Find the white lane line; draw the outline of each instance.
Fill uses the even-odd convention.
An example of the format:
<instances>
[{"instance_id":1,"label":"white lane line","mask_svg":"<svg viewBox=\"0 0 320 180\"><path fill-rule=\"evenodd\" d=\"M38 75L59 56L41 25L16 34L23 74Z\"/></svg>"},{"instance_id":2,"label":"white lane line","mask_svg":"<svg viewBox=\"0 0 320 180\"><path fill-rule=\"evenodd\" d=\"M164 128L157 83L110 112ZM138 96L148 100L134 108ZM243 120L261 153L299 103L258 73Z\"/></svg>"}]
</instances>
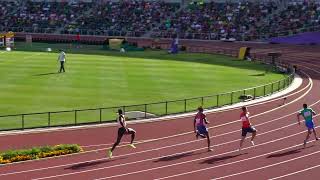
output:
<instances>
[{"instance_id":1,"label":"white lane line","mask_svg":"<svg viewBox=\"0 0 320 180\"><path fill-rule=\"evenodd\" d=\"M132 172L113 176L101 178L99 179L107 179L112 178L125 176L139 173L144 172L160 169L178 165L189 163L202 160L209 159L215 157L232 153L237 152L238 152L238 150L234 150L232 151L231 151L206 157L196 159L182 162L178 163L174 163L169 165L166 165L148 169ZM116 165L105 167L93 169L71 173L66 174L71 175L83 173L100 170L108 169L110 168L123 166L130 165L147 161L147 160L141 160L143 161L138 161ZM243 148L243 150L249 149L261 146L286 139L306 132L304 131L297 133L277 139L273 140L253 146L249 147ZM159 157L148 159L148 162L149 161L158 159L170 156L181 155L179 154L189 153L204 149L207 149L207 147L203 148L201 148L183 152ZM65 174L62 174L58 175L50 176L46 177L36 178L37 180L44 179L56 178L59 177L66 176ZM234 140L234 142L239 142L240 138L239 140Z\"/></svg>"},{"instance_id":2,"label":"white lane line","mask_svg":"<svg viewBox=\"0 0 320 180\"><path fill-rule=\"evenodd\" d=\"M100 144L86 145L80 146L83 148L97 147L102 146L109 146L114 144L115 143L111 143L107 144ZM121 143L126 144L131 143L128 141L125 141Z\"/></svg>"},{"instance_id":3,"label":"white lane line","mask_svg":"<svg viewBox=\"0 0 320 180\"><path fill-rule=\"evenodd\" d=\"M174 175L160 178L154 179L156 180L160 180L165 179L172 178L184 175L191 174L202 171L214 169L220 167L227 166L229 165L238 163L250 160L269 155L273 155L272 154L287 150L297 147L302 146L302 144L297 144L293 146L292 146L282 149L278 150L263 154L248 158L223 164L206 168L205 168L198 170L188 172ZM307 143L310 143L315 141L316 140L312 140ZM317 129L319 127L318 125ZM317 152L320 153L320 151ZM304 131L303 133L305 133ZM236 150L235 152L237 152ZM102 177L101 179L103 179Z\"/></svg>"},{"instance_id":4,"label":"white lane line","mask_svg":"<svg viewBox=\"0 0 320 180\"><path fill-rule=\"evenodd\" d=\"M320 150L312 153L311 153L301 156L287 160L276 163L261 167L254 169L250 169L252 170L245 171L238 173L225 176L212 179L215 180L223 179L227 178L240 175L243 174L252 172L264 169L271 167L272 167L286 163L294 161L300 159L310 156L320 153Z\"/></svg>"},{"instance_id":5,"label":"white lane line","mask_svg":"<svg viewBox=\"0 0 320 180\"><path fill-rule=\"evenodd\" d=\"M187 151L179 153L171 154L153 158L147 159L142 160L133 162L123 163L119 165L117 165L106 167L89 170L82 171L71 173L69 173L57 175L59 177L77 174L94 171L103 169L107 169L117 167L135 164L149 161L156 160L161 158L179 155L181 154L194 152L199 150L203 150L207 148L208 147L203 147L205 148L200 148ZM155 151L167 148L178 146L187 144L194 143L195 141L199 141L200 140L196 140L191 142L192 141L176 144L159 148L151 149L149 150L132 153L127 154L123 155L115 156L115 158L124 157L130 155L134 155L144 153L150 151ZM261 136L267 134L286 128L297 124L295 123L293 123L286 126L262 133L261 133L256 136ZM226 142L219 144L214 145L211 147L217 147L236 142L238 142L241 140L239 139L235 140L234 140ZM247 139L251 138L249 137L245 138ZM45 169L49 169L47 168L42 168ZM18 172L21 173L23 172Z\"/></svg>"},{"instance_id":6,"label":"white lane line","mask_svg":"<svg viewBox=\"0 0 320 180\"><path fill-rule=\"evenodd\" d=\"M12 173L0 174L0 176L3 176L17 174L31 172L44 170L56 168L67 166L75 165L81 163L88 163L100 160L105 160L109 158L101 158L103 159L99 159L87 161L61 165L57 166L48 167L30 170L18 171ZM196 142L204 140L205 139L198 139L200 140L195 140L182 143L175 144L167 146L163 146L163 147L146 150L132 153L129 153L117 156L114 156L114 158L125 157L127 156L140 154L148 152L157 151L163 149L179 146ZM297 123L293 123L286 126L281 126L283 127L275 129L262 133L260 133L256 136L260 136L266 134L295 125ZM134 164L143 162L150 161L163 157L167 157L168 155L164 156L158 157L155 158L147 159L141 161L137 161L133 163L125 163L120 166ZM212 147L217 147L235 142L239 142L241 140L239 139L217 144ZM195 149L187 152L194 152L194 151L206 149L207 148L198 148L200 149ZM178 153L169 155L169 156L180 155L178 154L188 153L186 152L181 152L183 153ZM210 137L210 139L223 135L224 134ZM235 130L237 131L232 131L234 132L238 132L241 130ZM231 134L229 133L225 133L224 135L227 134ZM261 124L257 125L255 126L260 126ZM277 120L281 119L282 118L278 118ZM63 174L66 175L71 175L69 174ZM261 123L264 124L266 123Z\"/></svg>"},{"instance_id":7,"label":"white lane line","mask_svg":"<svg viewBox=\"0 0 320 180\"><path fill-rule=\"evenodd\" d=\"M315 165L317 166L314 166L304 169L291 173L276 177L269 179L270 180L282 179L283 178L294 175L304 172L317 168L319 168L320 166L320 165Z\"/></svg>"},{"instance_id":8,"label":"white lane line","mask_svg":"<svg viewBox=\"0 0 320 180\"><path fill-rule=\"evenodd\" d=\"M151 171L155 170L169 167L179 165L197 161L208 159L215 157L232 153L239 152L238 150L234 150L228 152L216 155L210 156L204 158L200 158L188 161L177 163L172 164L158 167L147 169L139 171L132 172L118 175L106 177L95 179L96 180L108 179L125 176L139 173ZM170 178L193 173L207 170L228 165L245 161L271 154L285 150L290 149L294 147L302 146L302 144L299 144L271 152L253 157L244 159L238 161L230 162L232 163L222 164L217 166L213 166L208 168L204 168L199 170L194 171L190 171L186 173L178 174L171 176L160 178L157 179L157 180ZM245 148L242 150L249 149L264 145L279 141L295 136L299 134L305 133L306 131L298 133L292 135L277 139L263 143L258 145ZM309 141L312 142L314 141Z\"/></svg>"},{"instance_id":9,"label":"white lane line","mask_svg":"<svg viewBox=\"0 0 320 180\"><path fill-rule=\"evenodd\" d=\"M4 176L8 175L24 173L38 171L56 168L67 166L75 165L81 163L88 163L100 160L105 160L109 158L102 158L100 159L96 159L88 161L84 161L75 163L67 164L42 168L29 170L19 171L14 172L12 173L0 174L0 176ZM159 150L174 147L192 143L200 141L202 141L205 139L198 139L200 140L195 140L182 143L179 143L167 146L163 146L163 147L146 150L132 153L129 153L117 156L114 156L114 158L124 157L132 155L140 154ZM262 123L255 125L255 127L258 127L262 125L271 123L280 120L296 113L295 112L284 116ZM283 127L275 129L262 133L260 133L256 136L259 136L283 129L291 126L296 124L297 123L293 123L286 126L281 126ZM230 134L237 132L241 131L240 130L237 130L233 131L221 134L215 136L211 136L210 139ZM239 141L241 139L239 139L231 141L220 144L215 145L212 147L216 147ZM158 158L147 159L142 161L138 161L133 164L137 163L149 161L162 157L156 157ZM311 105L309 106L311 107L316 104L320 102L320 100L318 100L318 101ZM190 152L204 149L206 148L199 148L201 149L196 149L188 152ZM99 150L91 150L91 152L101 150L101 149L97 149ZM181 154L182 153L177 153L170 156L175 155ZM103 150L106 150L104 149L106 148L102 149ZM128 163L125 164L128 165ZM187 152L182 152L185 153Z\"/></svg>"},{"instance_id":10,"label":"white lane line","mask_svg":"<svg viewBox=\"0 0 320 180\"><path fill-rule=\"evenodd\" d=\"M97 161L102 160L108 159L106 158L99 158L101 159L96 159L88 161L83 161L74 163L66 164L55 166L48 167L44 168L35 169L22 171L10 173L0 174L0 176L10 175L15 174L30 172L44 170L61 167L73 165L81 163L85 163ZM168 148L176 146L182 145L195 142L201 140L197 140L189 142L176 144L175 145L167 146L160 148L143 151L132 153L125 154L120 156L114 156L116 157L120 157L138 154L152 151L161 149ZM142 141L135 144L150 142L169 138L181 135L182 134L178 134L178 135L169 136L156 139L151 139L146 141ZM311 86L309 90L298 98L296 100L300 99L301 98L307 94L312 89L313 83L311 79L309 79L311 83ZM87 151L87 153L90 152L95 152L108 149L109 148L102 148L95 150ZM237 132L240 130L237 130L235 131L223 134L224 135L234 133L232 132ZM295 114L295 112L284 116L282 118ZM281 118L282 117L270 121L271 122L281 119ZM216 136L212 136L211 138L222 136L222 135L218 135ZM258 114L251 117L255 117L261 114L265 114L263 113ZM211 127L208 129L219 127L217 126L213 126L215 127ZM260 124L260 125L269 123L267 122L263 123ZM189 134L190 132L186 133L181 133L184 134ZM318 103L320 100L314 103L314 104ZM122 145L122 147L125 146L127 145ZM200 148L203 149L205 148Z\"/></svg>"}]
</instances>

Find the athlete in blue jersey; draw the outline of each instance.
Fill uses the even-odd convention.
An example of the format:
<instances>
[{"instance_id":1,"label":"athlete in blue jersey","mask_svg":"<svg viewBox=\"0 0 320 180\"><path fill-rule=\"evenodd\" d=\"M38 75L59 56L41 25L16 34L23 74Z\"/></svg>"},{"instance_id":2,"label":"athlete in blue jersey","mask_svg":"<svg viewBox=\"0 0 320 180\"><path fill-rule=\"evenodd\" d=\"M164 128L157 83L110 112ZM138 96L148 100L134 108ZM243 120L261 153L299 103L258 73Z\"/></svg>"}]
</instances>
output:
<instances>
[{"instance_id":1,"label":"athlete in blue jersey","mask_svg":"<svg viewBox=\"0 0 320 180\"><path fill-rule=\"evenodd\" d=\"M306 138L304 141L304 147L305 147L310 135L312 132L313 130L314 135L316 140L318 140L314 126L313 118L314 117L312 116L317 114L310 108L308 108L307 104L303 104L303 109L299 112L297 116L298 120L298 124L300 125L300 116L303 116L305 120L305 124L308 130Z\"/></svg>"}]
</instances>

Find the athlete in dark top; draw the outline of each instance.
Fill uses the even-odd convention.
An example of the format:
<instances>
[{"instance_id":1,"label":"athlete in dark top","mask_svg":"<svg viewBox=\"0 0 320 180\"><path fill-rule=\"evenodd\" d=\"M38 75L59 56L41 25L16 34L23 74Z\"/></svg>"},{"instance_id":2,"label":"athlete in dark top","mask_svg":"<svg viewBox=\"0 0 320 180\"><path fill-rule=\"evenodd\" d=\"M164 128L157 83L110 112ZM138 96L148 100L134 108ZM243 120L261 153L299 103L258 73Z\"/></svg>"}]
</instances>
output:
<instances>
[{"instance_id":1,"label":"athlete in dark top","mask_svg":"<svg viewBox=\"0 0 320 180\"><path fill-rule=\"evenodd\" d=\"M117 139L112 148L108 152L109 157L112 158L112 153L113 151L120 142L123 136L123 135L127 134L131 134L131 143L128 145L132 147L132 148L136 148L135 147L133 143L135 137L136 131L131 128L127 128L126 121L125 122L125 117L121 109L119 109L118 112L119 115L117 120L119 128L118 131Z\"/></svg>"}]
</instances>

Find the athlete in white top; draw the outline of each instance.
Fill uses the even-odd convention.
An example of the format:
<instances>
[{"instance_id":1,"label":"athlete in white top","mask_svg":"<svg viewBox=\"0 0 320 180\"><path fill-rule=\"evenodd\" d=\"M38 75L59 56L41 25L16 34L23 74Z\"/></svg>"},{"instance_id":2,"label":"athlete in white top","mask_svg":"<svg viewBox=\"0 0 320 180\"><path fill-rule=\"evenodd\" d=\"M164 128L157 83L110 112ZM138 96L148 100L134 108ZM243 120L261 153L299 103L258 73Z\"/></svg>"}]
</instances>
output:
<instances>
[{"instance_id":1,"label":"athlete in white top","mask_svg":"<svg viewBox=\"0 0 320 180\"><path fill-rule=\"evenodd\" d=\"M65 72L64 63L65 65L66 59L66 55L64 51L62 50L60 50L60 54L59 55L58 60L60 63L60 68L59 73L63 72L61 71Z\"/></svg>"},{"instance_id":2,"label":"athlete in white top","mask_svg":"<svg viewBox=\"0 0 320 180\"><path fill-rule=\"evenodd\" d=\"M113 151L120 142L123 136L123 135L127 134L131 134L131 143L128 145L132 147L132 148L136 148L135 147L133 143L135 137L136 131L131 128L127 128L127 123L126 125L125 117L121 109L119 109L118 112L119 115L117 119L118 125L119 126L117 139L112 148L108 152L109 157L112 158L112 153Z\"/></svg>"}]
</instances>

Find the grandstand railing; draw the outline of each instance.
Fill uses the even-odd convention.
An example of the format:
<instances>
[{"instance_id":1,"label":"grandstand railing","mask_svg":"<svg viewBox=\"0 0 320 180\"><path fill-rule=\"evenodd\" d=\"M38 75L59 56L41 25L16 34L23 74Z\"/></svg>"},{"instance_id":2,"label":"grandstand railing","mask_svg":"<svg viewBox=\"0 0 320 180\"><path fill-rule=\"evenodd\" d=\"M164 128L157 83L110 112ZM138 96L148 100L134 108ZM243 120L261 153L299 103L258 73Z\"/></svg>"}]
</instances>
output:
<instances>
[{"instance_id":1,"label":"grandstand railing","mask_svg":"<svg viewBox=\"0 0 320 180\"><path fill-rule=\"evenodd\" d=\"M136 119L142 119L159 117L168 115L195 111L200 106L209 109L216 108L227 105L230 105L241 102L246 100L239 98L242 96L247 95L251 95L253 100L262 97L267 96L280 91L288 87L294 79L294 73L291 73L281 80L263 85L245 89L229 92L206 96L182 99L178 100L160 102L145 104L122 106L101 108L83 109L79 109L64 111L45 112L37 113L29 113L9 115L4 115L0 116L0 130L4 131L11 130L21 130L35 128L39 128L63 126L68 126L88 124L92 124L114 122L117 116L117 109L121 108L129 118L129 120ZM281 63L280 61L273 64L272 60L267 56L252 54L253 58L257 61L270 65L269 68L277 68L278 70L291 72L292 68L290 65ZM218 53L231 55L235 55L237 51L227 50L213 52Z\"/></svg>"},{"instance_id":2,"label":"grandstand railing","mask_svg":"<svg viewBox=\"0 0 320 180\"><path fill-rule=\"evenodd\" d=\"M66 29L62 30L58 30L57 28L36 28L28 27L30 28L24 27L0 27L0 32L6 32L11 31L15 32L38 33L47 33L70 34L90 35L105 36L110 36L133 37L141 37L149 31L127 31L107 30L85 29L79 29L75 30L75 29L70 30ZM258 35L252 35L244 33L233 33L229 36L237 41L266 40L273 37L287 36L305 32L312 32L320 30L320 25L316 26L305 27L300 29L298 29L285 31L281 31L272 33L261 33ZM213 40L221 40L227 37L225 34L215 32L193 33L179 33L168 31L160 31L156 32L152 32L150 37L157 38L173 38L177 33L180 39L192 39Z\"/></svg>"},{"instance_id":3,"label":"grandstand railing","mask_svg":"<svg viewBox=\"0 0 320 180\"><path fill-rule=\"evenodd\" d=\"M0 27L0 32L6 32L10 31L15 32L37 33L42 33L69 34L91 35L106 36L114 36L133 37L139 37L145 34L147 32L145 31L126 31L108 30L104 30L86 29L82 29L74 30L76 29L71 30L65 29L62 30L58 28L41 28L23 27Z\"/></svg>"}]
</instances>

